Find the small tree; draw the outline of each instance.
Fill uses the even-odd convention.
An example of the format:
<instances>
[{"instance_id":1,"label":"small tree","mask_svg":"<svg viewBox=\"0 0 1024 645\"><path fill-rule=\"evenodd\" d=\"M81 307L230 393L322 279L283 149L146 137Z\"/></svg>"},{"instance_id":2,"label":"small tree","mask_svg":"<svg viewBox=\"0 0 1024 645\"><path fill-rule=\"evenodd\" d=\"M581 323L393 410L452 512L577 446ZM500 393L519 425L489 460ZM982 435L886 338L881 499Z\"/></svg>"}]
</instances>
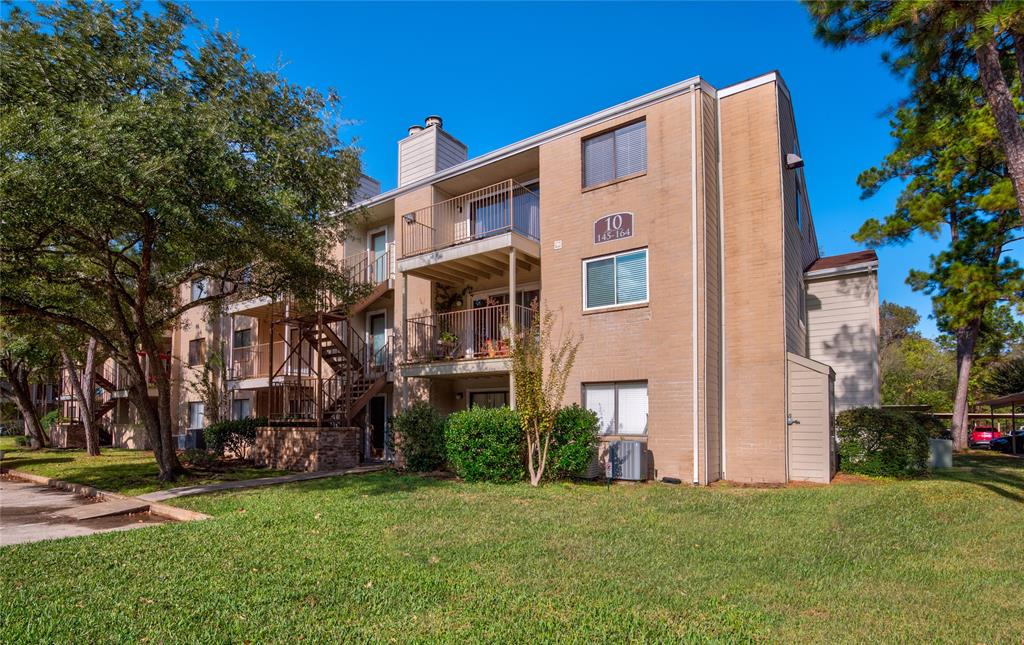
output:
<instances>
[{"instance_id":1,"label":"small tree","mask_svg":"<svg viewBox=\"0 0 1024 645\"><path fill-rule=\"evenodd\" d=\"M554 317L551 311L541 312L535 307L531 324L516 337L511 354L516 404L527 443L527 464L531 485L538 486L544 475L554 427L564 394L569 374L574 364L581 340L570 329L564 337L556 338L554 334Z\"/></svg>"},{"instance_id":2,"label":"small tree","mask_svg":"<svg viewBox=\"0 0 1024 645\"><path fill-rule=\"evenodd\" d=\"M199 374L190 379L190 384L192 388L199 396L204 405L204 414L206 422L212 425L229 419L230 396L227 386L227 365L222 342L221 348L211 350L207 355Z\"/></svg>"}]
</instances>

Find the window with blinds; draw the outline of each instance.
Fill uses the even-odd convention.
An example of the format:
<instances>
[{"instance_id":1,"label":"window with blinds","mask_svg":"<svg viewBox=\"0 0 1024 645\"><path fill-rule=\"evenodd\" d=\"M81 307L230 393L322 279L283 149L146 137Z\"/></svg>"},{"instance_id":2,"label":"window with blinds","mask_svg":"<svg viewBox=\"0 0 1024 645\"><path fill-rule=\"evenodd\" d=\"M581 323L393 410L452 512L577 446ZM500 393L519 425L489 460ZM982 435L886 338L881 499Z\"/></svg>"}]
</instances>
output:
<instances>
[{"instance_id":1,"label":"window with blinds","mask_svg":"<svg viewBox=\"0 0 1024 645\"><path fill-rule=\"evenodd\" d=\"M206 348L205 339L197 339L189 341L188 354L188 366L196 366L205 363L206 355Z\"/></svg>"},{"instance_id":2,"label":"window with blinds","mask_svg":"<svg viewBox=\"0 0 1024 645\"><path fill-rule=\"evenodd\" d=\"M645 171L647 167L647 150L646 125L645 121L639 121L587 139L583 141L584 187L590 187Z\"/></svg>"},{"instance_id":3,"label":"window with blinds","mask_svg":"<svg viewBox=\"0 0 1024 645\"><path fill-rule=\"evenodd\" d=\"M625 304L646 302L648 298L648 282L647 249L584 261L584 308L588 310Z\"/></svg>"},{"instance_id":4,"label":"window with blinds","mask_svg":"<svg viewBox=\"0 0 1024 645\"><path fill-rule=\"evenodd\" d=\"M599 433L603 435L647 435L648 415L648 397L646 381L629 382L592 383L583 385L584 406L598 415L599 425Z\"/></svg>"}]
</instances>

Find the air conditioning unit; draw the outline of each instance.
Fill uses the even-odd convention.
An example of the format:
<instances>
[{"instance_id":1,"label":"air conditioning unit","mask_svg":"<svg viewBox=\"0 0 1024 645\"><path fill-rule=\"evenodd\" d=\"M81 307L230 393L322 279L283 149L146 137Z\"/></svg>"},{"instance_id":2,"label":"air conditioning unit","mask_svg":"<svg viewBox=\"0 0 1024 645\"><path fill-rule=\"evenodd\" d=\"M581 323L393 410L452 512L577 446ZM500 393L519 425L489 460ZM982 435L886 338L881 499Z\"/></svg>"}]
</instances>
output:
<instances>
[{"instance_id":1,"label":"air conditioning unit","mask_svg":"<svg viewBox=\"0 0 1024 645\"><path fill-rule=\"evenodd\" d=\"M202 429L191 429L184 432L186 433L177 436L177 442L178 450L200 449L205 447L205 442Z\"/></svg>"},{"instance_id":2,"label":"air conditioning unit","mask_svg":"<svg viewBox=\"0 0 1024 645\"><path fill-rule=\"evenodd\" d=\"M607 460L605 466L605 474L607 478L634 481L642 481L647 479L648 470L646 444L639 441L614 441L608 444Z\"/></svg>"}]
</instances>

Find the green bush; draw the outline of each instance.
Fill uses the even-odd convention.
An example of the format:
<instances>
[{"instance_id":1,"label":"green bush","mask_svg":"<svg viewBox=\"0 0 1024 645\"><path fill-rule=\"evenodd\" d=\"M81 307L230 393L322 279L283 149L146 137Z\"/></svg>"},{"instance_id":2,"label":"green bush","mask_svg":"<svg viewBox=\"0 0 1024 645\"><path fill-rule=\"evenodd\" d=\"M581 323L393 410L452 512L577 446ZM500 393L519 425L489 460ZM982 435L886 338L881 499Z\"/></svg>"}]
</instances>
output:
<instances>
[{"instance_id":1,"label":"green bush","mask_svg":"<svg viewBox=\"0 0 1024 645\"><path fill-rule=\"evenodd\" d=\"M211 466L216 463L218 458L216 454L203 449L189 449L184 451L181 456L181 460L190 466L198 468L206 468Z\"/></svg>"},{"instance_id":2,"label":"green bush","mask_svg":"<svg viewBox=\"0 0 1024 645\"><path fill-rule=\"evenodd\" d=\"M469 410L453 413L445 423L445 440L449 465L456 474L467 481L509 482L522 480L526 473L524 466L525 442L518 414L509 408L487 408L475 407Z\"/></svg>"},{"instance_id":3,"label":"green bush","mask_svg":"<svg viewBox=\"0 0 1024 645\"><path fill-rule=\"evenodd\" d=\"M941 425L925 421L921 416L901 411L863 407L843 411L836 416L836 425L839 444L840 466L842 471L878 476L906 476L920 474L926 470L929 453L928 439L936 435Z\"/></svg>"},{"instance_id":4,"label":"green bush","mask_svg":"<svg viewBox=\"0 0 1024 645\"><path fill-rule=\"evenodd\" d=\"M391 425L400 444L399 448L405 468L412 471L433 471L443 467L445 460L445 444L444 419L440 413L428 403L420 401L392 418Z\"/></svg>"},{"instance_id":5,"label":"green bush","mask_svg":"<svg viewBox=\"0 0 1024 645\"><path fill-rule=\"evenodd\" d=\"M227 450L236 456L244 455L246 449L254 445L257 428L268 424L268 420L264 417L250 417L245 419L220 421L207 426L203 431L208 451L218 455L224 455Z\"/></svg>"},{"instance_id":6,"label":"green bush","mask_svg":"<svg viewBox=\"0 0 1024 645\"><path fill-rule=\"evenodd\" d=\"M597 454L599 422L596 413L578 405L574 404L558 411L549 452L545 475L551 479L564 478L583 475Z\"/></svg>"}]
</instances>

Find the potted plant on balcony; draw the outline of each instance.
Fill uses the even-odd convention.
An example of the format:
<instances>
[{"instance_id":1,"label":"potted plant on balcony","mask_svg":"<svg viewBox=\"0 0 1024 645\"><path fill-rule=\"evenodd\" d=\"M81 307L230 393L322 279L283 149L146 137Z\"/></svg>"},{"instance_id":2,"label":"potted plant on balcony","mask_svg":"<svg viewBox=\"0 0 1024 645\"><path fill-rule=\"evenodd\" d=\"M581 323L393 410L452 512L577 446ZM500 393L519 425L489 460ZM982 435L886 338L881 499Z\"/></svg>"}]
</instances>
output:
<instances>
[{"instance_id":1,"label":"potted plant on balcony","mask_svg":"<svg viewBox=\"0 0 1024 645\"><path fill-rule=\"evenodd\" d=\"M442 358L454 359L458 349L459 337L449 330L444 330L439 335L438 341L439 349L439 353Z\"/></svg>"}]
</instances>

